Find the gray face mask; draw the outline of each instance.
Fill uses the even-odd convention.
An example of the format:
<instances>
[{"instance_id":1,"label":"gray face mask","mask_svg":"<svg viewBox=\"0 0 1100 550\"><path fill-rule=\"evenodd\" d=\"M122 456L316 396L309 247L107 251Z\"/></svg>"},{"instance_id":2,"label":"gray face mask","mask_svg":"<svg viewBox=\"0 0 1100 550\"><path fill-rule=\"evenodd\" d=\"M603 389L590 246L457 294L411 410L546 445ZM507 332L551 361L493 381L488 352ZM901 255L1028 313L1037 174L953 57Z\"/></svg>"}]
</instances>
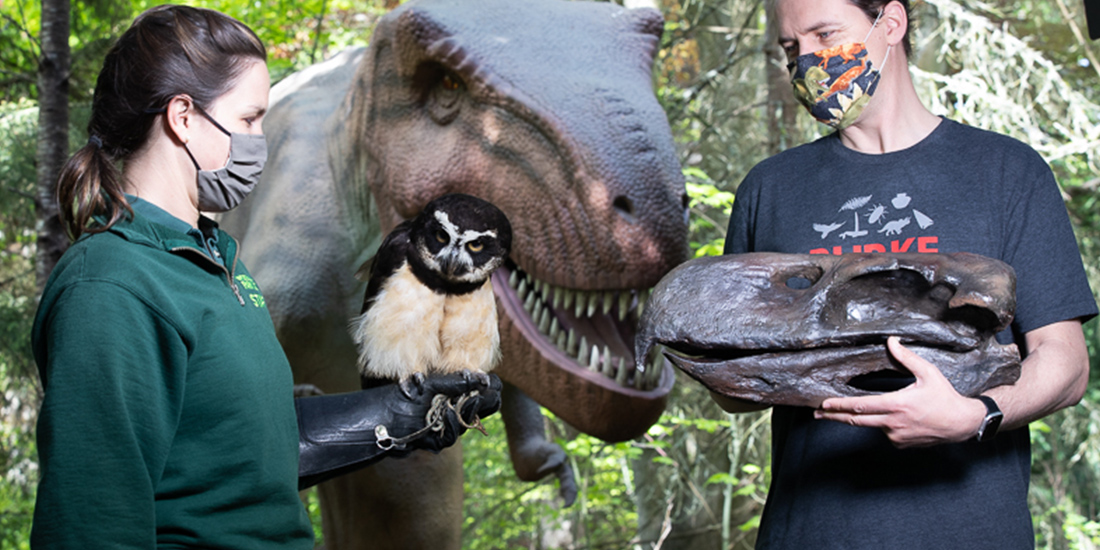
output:
<instances>
[{"instance_id":1,"label":"gray face mask","mask_svg":"<svg viewBox=\"0 0 1100 550\"><path fill-rule=\"evenodd\" d=\"M229 158L225 167L211 171L201 169L189 149L185 146L186 150L197 170L198 198L198 207L203 212L225 212L235 207L249 194L260 178L267 155L266 138L262 135L232 133L224 128L202 109L198 107L197 111L210 121L217 128L231 138Z\"/></svg>"}]
</instances>

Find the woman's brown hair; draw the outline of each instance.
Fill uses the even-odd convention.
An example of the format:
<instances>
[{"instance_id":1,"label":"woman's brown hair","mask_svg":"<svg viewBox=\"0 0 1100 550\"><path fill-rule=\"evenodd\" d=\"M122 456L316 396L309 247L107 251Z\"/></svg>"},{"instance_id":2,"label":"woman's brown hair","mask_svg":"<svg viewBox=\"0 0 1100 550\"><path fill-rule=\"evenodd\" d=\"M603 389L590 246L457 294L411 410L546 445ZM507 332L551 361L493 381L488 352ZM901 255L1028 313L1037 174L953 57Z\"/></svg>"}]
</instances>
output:
<instances>
[{"instance_id":1,"label":"woman's brown hair","mask_svg":"<svg viewBox=\"0 0 1100 550\"><path fill-rule=\"evenodd\" d=\"M61 222L73 240L82 234L104 231L133 211L124 198L122 176L116 163L126 161L145 144L159 112L176 96L186 94L200 108L208 108L215 99L227 92L254 60L266 61L265 49L255 33L241 22L213 10L175 5L161 5L143 12L113 46L106 57L94 90L91 118L88 125L89 141L69 159L61 171L57 190ZM101 220L93 222L93 216L102 216Z\"/></svg>"}]
</instances>

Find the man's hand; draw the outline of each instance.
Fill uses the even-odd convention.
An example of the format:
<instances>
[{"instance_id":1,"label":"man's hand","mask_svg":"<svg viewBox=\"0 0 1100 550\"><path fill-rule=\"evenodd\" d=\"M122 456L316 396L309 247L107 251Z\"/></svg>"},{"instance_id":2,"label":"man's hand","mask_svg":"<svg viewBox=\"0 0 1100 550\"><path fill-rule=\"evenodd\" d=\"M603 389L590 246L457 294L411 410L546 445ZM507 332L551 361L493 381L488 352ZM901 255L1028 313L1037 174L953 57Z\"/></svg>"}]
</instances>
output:
<instances>
[{"instance_id":1,"label":"man's hand","mask_svg":"<svg viewBox=\"0 0 1100 550\"><path fill-rule=\"evenodd\" d=\"M890 337L886 343L892 356L912 373L916 379L914 383L900 390L879 395L826 399L815 413L815 418L841 422L856 426L880 428L898 448L927 446L966 440L974 436L986 412L985 406L979 400L959 394L938 368L901 345L898 337Z\"/></svg>"}]
</instances>

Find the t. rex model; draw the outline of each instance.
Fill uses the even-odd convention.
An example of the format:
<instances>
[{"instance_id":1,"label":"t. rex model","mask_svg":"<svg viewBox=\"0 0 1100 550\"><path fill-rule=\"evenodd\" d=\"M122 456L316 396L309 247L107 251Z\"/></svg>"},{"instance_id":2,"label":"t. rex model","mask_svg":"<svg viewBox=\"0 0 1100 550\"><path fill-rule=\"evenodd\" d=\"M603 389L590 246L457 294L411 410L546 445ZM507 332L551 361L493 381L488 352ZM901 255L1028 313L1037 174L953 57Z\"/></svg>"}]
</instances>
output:
<instances>
[{"instance_id":1,"label":"t. rex model","mask_svg":"<svg viewBox=\"0 0 1100 550\"><path fill-rule=\"evenodd\" d=\"M346 325L362 304L364 285L353 276L393 226L416 215L429 200L452 191L472 194L496 204L509 218L515 231L510 262L492 277L500 314L502 361L497 371L506 382L502 411L515 470L521 479L534 480L554 472L568 502L576 492L563 450L546 440L539 403L581 431L612 442L639 436L659 417L674 379L670 366L634 366L633 329L649 288L687 256L687 199L667 120L652 91L651 68L664 23L655 10L627 10L613 4L546 0L412 0L381 19L366 50L349 50L284 80L273 91L265 127L271 155L261 184L223 226L242 238L242 256L259 282L298 383L311 383L327 393L357 390L356 351ZM321 495L327 548L458 548L462 513L461 448L437 455L424 454L380 463L322 486Z\"/></svg>"}]
</instances>

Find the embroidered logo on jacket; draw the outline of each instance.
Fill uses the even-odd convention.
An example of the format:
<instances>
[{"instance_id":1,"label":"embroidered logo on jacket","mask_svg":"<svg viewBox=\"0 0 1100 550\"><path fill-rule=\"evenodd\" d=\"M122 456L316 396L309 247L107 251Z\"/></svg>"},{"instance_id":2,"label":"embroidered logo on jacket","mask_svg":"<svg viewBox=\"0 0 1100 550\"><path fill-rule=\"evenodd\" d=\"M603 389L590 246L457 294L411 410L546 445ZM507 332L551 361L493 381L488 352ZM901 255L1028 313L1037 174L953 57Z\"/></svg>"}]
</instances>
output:
<instances>
[{"instance_id":1,"label":"embroidered logo on jacket","mask_svg":"<svg viewBox=\"0 0 1100 550\"><path fill-rule=\"evenodd\" d=\"M260 308L265 308L266 304L265 300L257 284L250 276L243 274L238 274L235 278L242 292L242 296L255 307Z\"/></svg>"}]
</instances>

